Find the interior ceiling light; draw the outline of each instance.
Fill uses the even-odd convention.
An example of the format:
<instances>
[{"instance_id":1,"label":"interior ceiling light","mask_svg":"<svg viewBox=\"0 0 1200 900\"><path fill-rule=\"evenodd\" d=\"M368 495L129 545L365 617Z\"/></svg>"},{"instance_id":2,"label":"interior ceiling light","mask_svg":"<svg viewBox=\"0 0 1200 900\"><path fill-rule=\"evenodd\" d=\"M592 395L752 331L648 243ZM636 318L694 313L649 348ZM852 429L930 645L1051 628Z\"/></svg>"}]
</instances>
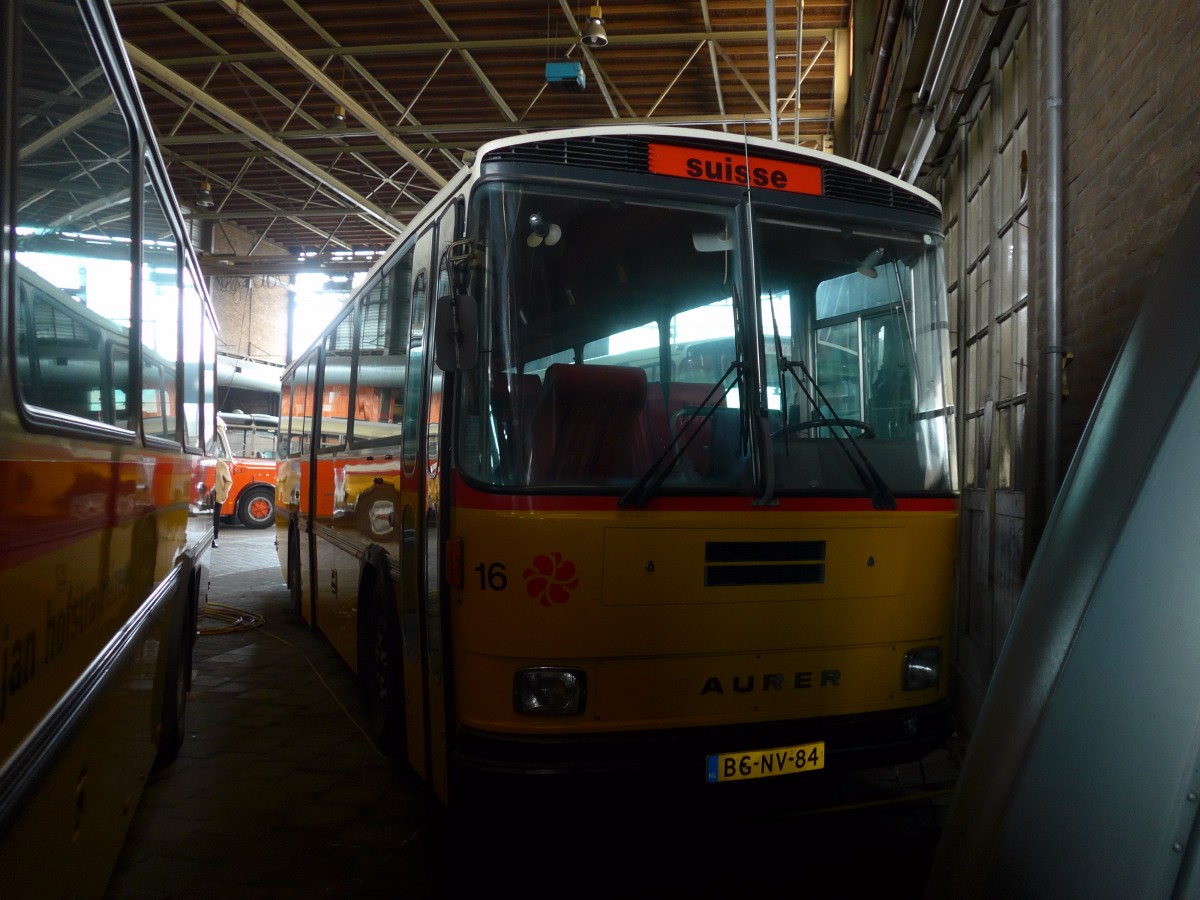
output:
<instances>
[{"instance_id":1,"label":"interior ceiling light","mask_svg":"<svg viewBox=\"0 0 1200 900\"><path fill-rule=\"evenodd\" d=\"M216 205L212 194L210 181L204 180L196 199L196 206L202 209L211 209Z\"/></svg>"},{"instance_id":2,"label":"interior ceiling light","mask_svg":"<svg viewBox=\"0 0 1200 900\"><path fill-rule=\"evenodd\" d=\"M601 4L592 4L589 10L587 21L582 33L581 42L587 47L595 49L607 46L608 38L603 23Z\"/></svg>"},{"instance_id":3,"label":"interior ceiling light","mask_svg":"<svg viewBox=\"0 0 1200 900\"><path fill-rule=\"evenodd\" d=\"M877 248L867 255L860 264L857 269L858 273L870 278L876 278L877 274L876 267L883 259L885 252L884 248Z\"/></svg>"},{"instance_id":4,"label":"interior ceiling light","mask_svg":"<svg viewBox=\"0 0 1200 900\"><path fill-rule=\"evenodd\" d=\"M527 246L533 248L541 245L554 246L561 239L562 233L559 225L546 220L540 212L535 212L529 216L530 233L526 240Z\"/></svg>"},{"instance_id":5,"label":"interior ceiling light","mask_svg":"<svg viewBox=\"0 0 1200 900\"><path fill-rule=\"evenodd\" d=\"M340 104L336 104L333 109L332 120L338 123L345 123L347 112L345 107Z\"/></svg>"}]
</instances>

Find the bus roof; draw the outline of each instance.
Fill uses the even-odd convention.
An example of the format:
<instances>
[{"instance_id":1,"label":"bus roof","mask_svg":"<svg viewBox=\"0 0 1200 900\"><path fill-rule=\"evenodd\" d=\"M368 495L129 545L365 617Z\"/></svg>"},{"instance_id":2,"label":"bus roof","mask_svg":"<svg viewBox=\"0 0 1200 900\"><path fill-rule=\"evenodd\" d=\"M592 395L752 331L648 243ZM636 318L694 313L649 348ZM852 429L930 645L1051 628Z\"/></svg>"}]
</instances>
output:
<instances>
[{"instance_id":1,"label":"bus roof","mask_svg":"<svg viewBox=\"0 0 1200 900\"><path fill-rule=\"evenodd\" d=\"M753 148L775 155L790 155L817 165L841 167L885 182L931 204L940 211L941 205L937 198L901 179L850 159L775 140L716 131L672 126L629 125L594 126L544 131L496 139L481 146L476 153L473 164L473 175L478 178L483 160L490 154L507 147L577 138L614 136L618 137L641 136L694 144L700 142L727 144L733 149Z\"/></svg>"}]
</instances>

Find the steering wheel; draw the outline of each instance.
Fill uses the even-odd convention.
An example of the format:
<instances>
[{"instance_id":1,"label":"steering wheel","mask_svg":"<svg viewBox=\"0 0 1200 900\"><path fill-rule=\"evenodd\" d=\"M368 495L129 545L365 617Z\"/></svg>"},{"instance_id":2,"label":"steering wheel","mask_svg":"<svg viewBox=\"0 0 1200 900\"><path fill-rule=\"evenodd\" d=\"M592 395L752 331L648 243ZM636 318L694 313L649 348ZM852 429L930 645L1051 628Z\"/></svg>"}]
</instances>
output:
<instances>
[{"instance_id":1,"label":"steering wheel","mask_svg":"<svg viewBox=\"0 0 1200 900\"><path fill-rule=\"evenodd\" d=\"M861 437L865 439L873 439L876 435L874 428L867 422L859 420L844 418L824 418L790 422L784 427L772 433L772 438L778 438L790 434L821 427L840 426L858 429L861 433Z\"/></svg>"}]
</instances>

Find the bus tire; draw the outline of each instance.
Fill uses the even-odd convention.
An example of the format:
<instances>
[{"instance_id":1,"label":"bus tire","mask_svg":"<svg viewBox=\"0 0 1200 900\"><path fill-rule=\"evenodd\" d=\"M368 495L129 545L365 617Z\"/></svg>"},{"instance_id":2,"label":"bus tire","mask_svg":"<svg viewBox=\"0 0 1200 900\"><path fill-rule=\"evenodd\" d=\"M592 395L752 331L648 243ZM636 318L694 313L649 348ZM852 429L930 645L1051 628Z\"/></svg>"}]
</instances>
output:
<instances>
[{"instance_id":1,"label":"bus tire","mask_svg":"<svg viewBox=\"0 0 1200 900\"><path fill-rule=\"evenodd\" d=\"M183 629L177 629L167 651L166 670L161 701L158 738L155 758L151 770L157 772L169 766L178 757L185 735L186 705L191 669L191 635L185 633ZM189 614L185 619L189 624L192 618Z\"/></svg>"},{"instance_id":2,"label":"bus tire","mask_svg":"<svg viewBox=\"0 0 1200 900\"><path fill-rule=\"evenodd\" d=\"M237 503L237 514L240 521L246 528L255 529L260 529L268 527L274 524L275 513L274 504L274 492L267 487L256 487L243 493Z\"/></svg>"},{"instance_id":3,"label":"bus tire","mask_svg":"<svg viewBox=\"0 0 1200 900\"><path fill-rule=\"evenodd\" d=\"M375 577L370 594L371 598L361 644L360 677L367 699L372 737L381 751L390 757L402 757L406 749L406 730L402 651L394 615L389 614L392 607L390 593L380 577Z\"/></svg>"},{"instance_id":4,"label":"bus tire","mask_svg":"<svg viewBox=\"0 0 1200 900\"><path fill-rule=\"evenodd\" d=\"M289 530L287 557L287 580L293 612L299 617L303 618L303 581L300 554L300 543L298 531L294 527Z\"/></svg>"}]
</instances>

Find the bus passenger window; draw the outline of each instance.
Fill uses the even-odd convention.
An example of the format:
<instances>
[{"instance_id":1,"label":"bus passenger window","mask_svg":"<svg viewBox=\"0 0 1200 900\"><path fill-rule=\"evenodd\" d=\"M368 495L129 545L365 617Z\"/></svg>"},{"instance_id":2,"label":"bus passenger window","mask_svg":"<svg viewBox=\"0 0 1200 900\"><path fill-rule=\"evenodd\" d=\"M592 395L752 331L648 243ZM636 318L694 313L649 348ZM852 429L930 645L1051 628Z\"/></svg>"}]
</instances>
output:
<instances>
[{"instance_id":1,"label":"bus passenger window","mask_svg":"<svg viewBox=\"0 0 1200 900\"><path fill-rule=\"evenodd\" d=\"M142 426L145 434L168 439L175 439L174 387L180 308L180 283L179 246L152 182L147 182L143 190L141 321L141 339L143 347Z\"/></svg>"},{"instance_id":2,"label":"bus passenger window","mask_svg":"<svg viewBox=\"0 0 1200 900\"><path fill-rule=\"evenodd\" d=\"M86 319L74 314L79 305L27 270L21 269L22 295L18 333L18 361L22 393L27 403L95 421L104 421L103 383L100 377L104 361L100 330Z\"/></svg>"},{"instance_id":3,"label":"bus passenger window","mask_svg":"<svg viewBox=\"0 0 1200 900\"><path fill-rule=\"evenodd\" d=\"M42 32L22 31L22 65L14 93L20 132L14 146L31 149L16 160L13 234L15 242L18 281L21 286L20 383L25 403L88 420L129 427L126 403L132 299L131 247L138 236L131 233L129 215L95 215L96 198L104 198L106 212L132 208L134 176L141 168L133 157L129 129L93 44L84 30L43 10ZM55 189L46 171L60 172L64 189ZM97 115L79 116L79 110L105 111ZM114 373L113 364L125 365L125 372ZM77 161L75 172L66 164ZM39 15L31 10L29 23Z\"/></svg>"},{"instance_id":4,"label":"bus passenger window","mask_svg":"<svg viewBox=\"0 0 1200 900\"><path fill-rule=\"evenodd\" d=\"M199 335L201 323L206 319L204 302L191 268L186 266L183 270L182 313L184 323L181 366L184 374L182 405L184 423L183 436L185 447L198 447L201 439L200 421L201 417L200 398L202 361L202 347Z\"/></svg>"},{"instance_id":5,"label":"bus passenger window","mask_svg":"<svg viewBox=\"0 0 1200 900\"><path fill-rule=\"evenodd\" d=\"M412 289L411 318L411 330L408 334L408 361L412 377L407 379L405 390L405 410L403 426L403 458L407 468L415 462L419 449L420 425L419 420L422 385L421 378L424 356L424 325L426 308L427 276L425 272L419 272L416 277Z\"/></svg>"},{"instance_id":6,"label":"bus passenger window","mask_svg":"<svg viewBox=\"0 0 1200 900\"><path fill-rule=\"evenodd\" d=\"M368 287L361 302L359 350L355 359L357 382L354 414L354 442L355 446L396 443L401 436L407 361L407 330L409 315L409 292L413 255L411 250L377 282Z\"/></svg>"},{"instance_id":7,"label":"bus passenger window","mask_svg":"<svg viewBox=\"0 0 1200 900\"><path fill-rule=\"evenodd\" d=\"M321 399L320 448L330 448L345 446L348 420L350 416L349 401L351 360L354 317L348 313L332 328L325 342L325 350L323 380L323 394Z\"/></svg>"}]
</instances>

